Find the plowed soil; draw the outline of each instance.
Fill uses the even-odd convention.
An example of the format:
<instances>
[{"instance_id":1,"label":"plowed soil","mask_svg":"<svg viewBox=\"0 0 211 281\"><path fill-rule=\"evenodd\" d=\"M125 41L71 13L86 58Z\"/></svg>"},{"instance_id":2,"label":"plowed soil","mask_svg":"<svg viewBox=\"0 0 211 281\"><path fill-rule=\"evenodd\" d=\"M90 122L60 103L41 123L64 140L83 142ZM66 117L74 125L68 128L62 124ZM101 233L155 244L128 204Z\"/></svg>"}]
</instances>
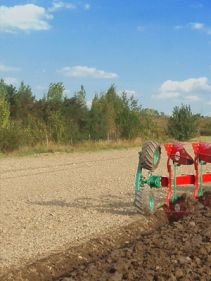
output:
<instances>
[{"instance_id":1,"label":"plowed soil","mask_svg":"<svg viewBox=\"0 0 211 281\"><path fill-rule=\"evenodd\" d=\"M92 262L86 263L74 268L64 277L57 279L57 281L71 281L75 280L80 281L91 281L95 280L104 281L139 280L148 281L167 281L181 280L188 281L211 281L211 209L198 204L193 203L194 209L191 214L182 220L160 227L146 234L139 235L135 238L125 243L122 247L113 249L107 255L95 256ZM210 204L211 193L206 195L207 199Z\"/></svg>"}]
</instances>

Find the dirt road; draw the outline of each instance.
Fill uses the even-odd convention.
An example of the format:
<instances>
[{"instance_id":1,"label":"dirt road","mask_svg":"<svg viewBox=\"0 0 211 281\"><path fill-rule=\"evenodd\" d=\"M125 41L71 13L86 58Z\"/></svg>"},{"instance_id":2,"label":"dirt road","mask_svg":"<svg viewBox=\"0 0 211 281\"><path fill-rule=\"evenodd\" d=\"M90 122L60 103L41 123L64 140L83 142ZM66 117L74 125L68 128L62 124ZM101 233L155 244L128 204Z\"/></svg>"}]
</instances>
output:
<instances>
[{"instance_id":1,"label":"dirt road","mask_svg":"<svg viewBox=\"0 0 211 281\"><path fill-rule=\"evenodd\" d=\"M13 265L20 265L33 259L43 257L61 250L71 244L79 242L93 235L102 234L112 227L128 223L136 218L137 214L132 205L133 197L133 186L134 174L136 169L138 148L129 150L76 154L59 154L11 159L4 159L0 161L0 247L0 272Z\"/></svg>"}]
</instances>

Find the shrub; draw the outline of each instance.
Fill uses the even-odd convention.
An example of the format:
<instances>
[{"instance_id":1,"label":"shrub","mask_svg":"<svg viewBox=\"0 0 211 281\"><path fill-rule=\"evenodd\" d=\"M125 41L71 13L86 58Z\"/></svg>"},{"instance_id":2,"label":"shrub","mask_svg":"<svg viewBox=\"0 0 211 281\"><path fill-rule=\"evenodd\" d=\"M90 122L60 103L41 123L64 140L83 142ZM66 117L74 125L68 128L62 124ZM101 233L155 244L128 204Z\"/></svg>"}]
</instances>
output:
<instances>
[{"instance_id":1,"label":"shrub","mask_svg":"<svg viewBox=\"0 0 211 281\"><path fill-rule=\"evenodd\" d=\"M172 137L178 140L183 141L190 139L197 135L198 124L197 119L198 121L198 115L194 115L191 110L190 106L181 104L183 105L179 106L175 106L173 109L173 113L168 122L168 134Z\"/></svg>"},{"instance_id":2,"label":"shrub","mask_svg":"<svg viewBox=\"0 0 211 281\"><path fill-rule=\"evenodd\" d=\"M0 128L0 151L5 152L10 152L15 150L26 144L27 140L25 132L18 123L11 123L10 125L4 128Z\"/></svg>"}]
</instances>

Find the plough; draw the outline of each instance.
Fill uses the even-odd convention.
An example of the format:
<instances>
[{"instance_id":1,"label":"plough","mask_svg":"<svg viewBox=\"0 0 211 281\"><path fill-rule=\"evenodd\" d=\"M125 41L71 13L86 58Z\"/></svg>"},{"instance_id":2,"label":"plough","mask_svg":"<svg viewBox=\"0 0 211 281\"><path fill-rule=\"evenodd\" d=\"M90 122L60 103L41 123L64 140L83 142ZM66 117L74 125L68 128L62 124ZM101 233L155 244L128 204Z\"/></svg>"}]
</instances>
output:
<instances>
[{"instance_id":1,"label":"plough","mask_svg":"<svg viewBox=\"0 0 211 281\"><path fill-rule=\"evenodd\" d=\"M168 143L163 145L167 154L167 168L168 176L161 176L153 175L153 173L160 163L161 155L161 147L157 142L149 141L143 144L141 152L139 152L139 161L135 179L135 196L134 205L143 213L153 213L155 210L155 199L152 192L153 188L159 189L160 188L167 188L167 192L164 206L166 210L174 211L179 213L183 209L182 203L180 203L180 197L177 192L178 187L194 185L192 196L194 200L200 200L203 198L205 191L203 185L205 183L211 182L211 172L203 173L203 166L211 162L211 143L205 142L200 142L192 143L192 147L194 152L194 158L189 154L181 143ZM177 175L177 168L182 165L193 165L194 174ZM148 175L144 176L144 170L148 170Z\"/></svg>"}]
</instances>

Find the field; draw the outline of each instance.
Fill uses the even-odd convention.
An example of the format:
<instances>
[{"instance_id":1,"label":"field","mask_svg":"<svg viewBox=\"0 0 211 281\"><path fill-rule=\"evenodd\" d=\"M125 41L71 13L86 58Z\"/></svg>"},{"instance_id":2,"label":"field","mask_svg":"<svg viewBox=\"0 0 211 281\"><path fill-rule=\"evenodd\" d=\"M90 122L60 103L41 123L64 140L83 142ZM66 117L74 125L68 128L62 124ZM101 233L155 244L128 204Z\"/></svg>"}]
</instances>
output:
<instances>
[{"instance_id":1,"label":"field","mask_svg":"<svg viewBox=\"0 0 211 281\"><path fill-rule=\"evenodd\" d=\"M171 225L160 226L149 233L137 234L137 225L133 225L128 230L132 238L119 247L115 247L106 254L92 257L93 260L79 266L70 270L65 276L56 280L61 281L71 281L75 280L80 281L85 280L89 281L94 280L110 281L133 280L145 280L149 281L162 280L167 280L171 281L178 280L190 281L195 280L211 280L211 229L210 225L211 213L211 209L204 209L202 205L195 206L194 214L187 217L183 220Z\"/></svg>"},{"instance_id":2,"label":"field","mask_svg":"<svg viewBox=\"0 0 211 281\"><path fill-rule=\"evenodd\" d=\"M211 276L210 259L211 252L210 245L210 210L197 204L195 214L176 224L169 225L163 211L159 210L154 217L145 217L139 214L133 206L133 185L138 157L138 147L128 149L68 154L62 153L20 158L1 159L0 163L1 175L0 195L1 199L0 210L0 249L0 280L28 280L32 281L57 280L67 281L78 280L186 280L188 275L191 280L210 280ZM163 152L162 162L155 173L166 175L166 159ZM165 196L165 190L156 190L155 194L159 204ZM181 173L191 173L193 167L179 167Z\"/></svg>"}]
</instances>

